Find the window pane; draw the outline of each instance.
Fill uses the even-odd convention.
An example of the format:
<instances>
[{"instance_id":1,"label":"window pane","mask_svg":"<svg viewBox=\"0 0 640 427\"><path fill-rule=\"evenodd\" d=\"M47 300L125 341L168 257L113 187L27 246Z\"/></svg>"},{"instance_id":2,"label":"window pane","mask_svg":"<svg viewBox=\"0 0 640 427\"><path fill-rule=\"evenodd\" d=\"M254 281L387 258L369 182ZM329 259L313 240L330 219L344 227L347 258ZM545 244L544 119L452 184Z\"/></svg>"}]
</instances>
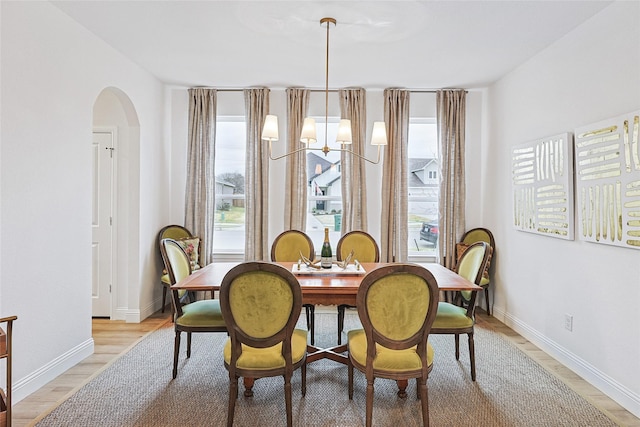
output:
<instances>
[{"instance_id":1,"label":"window pane","mask_svg":"<svg viewBox=\"0 0 640 427\"><path fill-rule=\"evenodd\" d=\"M438 202L439 184L438 173L439 167L437 147L437 130L434 119L411 119L409 127L409 136L408 151L409 155L408 174L408 247L409 255L435 255L439 233L438 232Z\"/></svg>"},{"instance_id":2,"label":"window pane","mask_svg":"<svg viewBox=\"0 0 640 427\"><path fill-rule=\"evenodd\" d=\"M215 171L216 175L216 205L214 227L214 252L243 252L245 239L245 207L244 203L246 138L244 117L240 118L218 118L216 125Z\"/></svg>"}]
</instances>

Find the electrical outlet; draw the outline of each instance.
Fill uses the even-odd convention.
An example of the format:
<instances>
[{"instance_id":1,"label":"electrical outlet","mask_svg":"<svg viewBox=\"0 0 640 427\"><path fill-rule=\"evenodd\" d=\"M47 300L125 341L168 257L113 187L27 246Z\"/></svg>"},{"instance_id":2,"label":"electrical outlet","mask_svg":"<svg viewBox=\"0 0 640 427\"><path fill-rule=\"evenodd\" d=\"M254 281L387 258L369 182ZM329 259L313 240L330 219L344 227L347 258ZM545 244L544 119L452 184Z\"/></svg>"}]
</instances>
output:
<instances>
[{"instance_id":1,"label":"electrical outlet","mask_svg":"<svg viewBox=\"0 0 640 427\"><path fill-rule=\"evenodd\" d=\"M573 316L570 314L565 314L564 321L565 330L572 331L573 323Z\"/></svg>"}]
</instances>

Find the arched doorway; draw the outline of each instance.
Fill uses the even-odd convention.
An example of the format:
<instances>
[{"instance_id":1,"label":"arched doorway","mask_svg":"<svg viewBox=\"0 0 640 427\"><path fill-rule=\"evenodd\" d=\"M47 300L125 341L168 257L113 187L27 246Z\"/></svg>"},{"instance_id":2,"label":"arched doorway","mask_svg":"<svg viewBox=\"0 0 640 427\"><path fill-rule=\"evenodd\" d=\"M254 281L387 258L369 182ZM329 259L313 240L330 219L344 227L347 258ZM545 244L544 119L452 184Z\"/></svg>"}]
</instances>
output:
<instances>
[{"instance_id":1,"label":"arched doorway","mask_svg":"<svg viewBox=\"0 0 640 427\"><path fill-rule=\"evenodd\" d=\"M138 267L136 254L139 243L134 237L138 232L138 217L139 207L134 201L139 200L139 123L138 116L130 99L121 89L110 87L103 90L97 97L93 107L93 118L92 159L93 163L92 246L93 257L92 278L92 316L125 320L132 305L138 302L130 300L130 295L138 292L130 292L130 285L137 282L131 278L135 276Z\"/></svg>"}]
</instances>

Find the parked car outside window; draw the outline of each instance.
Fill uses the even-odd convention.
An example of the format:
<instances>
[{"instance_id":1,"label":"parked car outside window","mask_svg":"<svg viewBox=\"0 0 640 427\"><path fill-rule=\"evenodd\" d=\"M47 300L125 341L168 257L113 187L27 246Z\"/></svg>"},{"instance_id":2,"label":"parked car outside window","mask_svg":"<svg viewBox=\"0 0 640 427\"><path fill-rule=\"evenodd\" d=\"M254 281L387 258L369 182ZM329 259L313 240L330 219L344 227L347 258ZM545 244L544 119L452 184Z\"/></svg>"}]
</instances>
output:
<instances>
[{"instance_id":1,"label":"parked car outside window","mask_svg":"<svg viewBox=\"0 0 640 427\"><path fill-rule=\"evenodd\" d=\"M424 222L420 231L420 239L431 243L435 246L437 244L438 236L438 224L436 223Z\"/></svg>"}]
</instances>

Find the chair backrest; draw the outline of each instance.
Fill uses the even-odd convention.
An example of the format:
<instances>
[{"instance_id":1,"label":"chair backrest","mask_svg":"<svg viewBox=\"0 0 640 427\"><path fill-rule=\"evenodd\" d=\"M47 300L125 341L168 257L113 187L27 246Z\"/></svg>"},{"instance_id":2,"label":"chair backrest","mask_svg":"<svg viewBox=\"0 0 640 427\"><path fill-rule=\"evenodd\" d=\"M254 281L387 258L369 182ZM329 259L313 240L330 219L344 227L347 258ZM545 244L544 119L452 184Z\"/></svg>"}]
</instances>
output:
<instances>
[{"instance_id":1,"label":"chair backrest","mask_svg":"<svg viewBox=\"0 0 640 427\"><path fill-rule=\"evenodd\" d=\"M286 362L291 364L291 338L301 311L302 297L300 286L294 275L285 268L276 264L256 261L242 263L230 270L225 276L220 287L220 304L222 312L232 344L232 355L231 360L233 365L242 352L241 343L256 348L267 348L282 342L282 354Z\"/></svg>"},{"instance_id":2,"label":"chair backrest","mask_svg":"<svg viewBox=\"0 0 640 427\"><path fill-rule=\"evenodd\" d=\"M417 350L426 369L426 348L428 336L437 311L439 295L438 286L435 278L426 268L411 264L391 264L372 270L363 278L357 294L357 309L367 340L367 365L375 356L376 348L375 343L394 350L406 349L417 345Z\"/></svg>"},{"instance_id":3,"label":"chair backrest","mask_svg":"<svg viewBox=\"0 0 640 427\"><path fill-rule=\"evenodd\" d=\"M483 241L479 241L470 245L461 256L456 266L456 273L477 285L480 285L490 254L490 249L489 244ZM472 316L475 304L476 292L462 291L460 294L465 303L469 305L469 309L468 314Z\"/></svg>"},{"instance_id":4,"label":"chair backrest","mask_svg":"<svg viewBox=\"0 0 640 427\"><path fill-rule=\"evenodd\" d=\"M461 257L456 266L456 271L459 275L476 284L479 285L482 278L482 274L489 255L489 246L485 241L480 241L470 245L464 252Z\"/></svg>"},{"instance_id":5,"label":"chair backrest","mask_svg":"<svg viewBox=\"0 0 640 427\"><path fill-rule=\"evenodd\" d=\"M172 285L192 274L191 265L189 258L179 243L172 239L166 238L161 240L160 245L161 252L164 264L170 279Z\"/></svg>"},{"instance_id":6,"label":"chair backrest","mask_svg":"<svg viewBox=\"0 0 640 427\"><path fill-rule=\"evenodd\" d=\"M192 270L200 268L201 264L200 255L202 247L202 241L200 238L196 237L185 227L178 225L168 225L161 229L158 234L158 248L162 240L166 238L172 239L179 242L187 254L192 264Z\"/></svg>"},{"instance_id":7,"label":"chair backrest","mask_svg":"<svg viewBox=\"0 0 640 427\"><path fill-rule=\"evenodd\" d=\"M186 228L182 226L178 225L169 225L164 227L159 231L158 236L158 246L163 239L168 238L176 240L180 239L193 237L193 234Z\"/></svg>"},{"instance_id":8,"label":"chair backrest","mask_svg":"<svg viewBox=\"0 0 640 427\"><path fill-rule=\"evenodd\" d=\"M495 241L493 235L489 229L483 228L474 228L466 231L461 240L462 243L469 245L481 241L485 242L495 251Z\"/></svg>"},{"instance_id":9,"label":"chair backrest","mask_svg":"<svg viewBox=\"0 0 640 427\"><path fill-rule=\"evenodd\" d=\"M315 253L313 243L309 236L303 232L298 230L288 230L283 232L275 238L271 248L271 261L276 262L295 262L299 260L301 251L306 257L312 260L315 258Z\"/></svg>"},{"instance_id":10,"label":"chair backrest","mask_svg":"<svg viewBox=\"0 0 640 427\"><path fill-rule=\"evenodd\" d=\"M458 261L461 259L462 255L469 245L478 242L486 242L489 246L489 258L485 268L483 271L483 285L490 283L490 267L493 254L495 250L495 241L492 232L485 228L475 228L467 231L462 237L460 243L456 244L456 257Z\"/></svg>"},{"instance_id":11,"label":"chair backrest","mask_svg":"<svg viewBox=\"0 0 640 427\"><path fill-rule=\"evenodd\" d=\"M356 259L360 262L379 262L380 258L380 252L377 244L374 238L369 234L363 231L356 230L347 233L341 237L337 244L336 255L337 261L341 261L347 257L352 249L354 252L354 259Z\"/></svg>"},{"instance_id":12,"label":"chair backrest","mask_svg":"<svg viewBox=\"0 0 640 427\"><path fill-rule=\"evenodd\" d=\"M179 243L172 239L165 238L160 241L160 249L165 268L169 277L171 285L175 284L192 273L191 263L189 257ZM182 307L180 301L182 297L186 294L186 290L172 290L172 304L174 308L174 314L177 318L183 315Z\"/></svg>"}]
</instances>

